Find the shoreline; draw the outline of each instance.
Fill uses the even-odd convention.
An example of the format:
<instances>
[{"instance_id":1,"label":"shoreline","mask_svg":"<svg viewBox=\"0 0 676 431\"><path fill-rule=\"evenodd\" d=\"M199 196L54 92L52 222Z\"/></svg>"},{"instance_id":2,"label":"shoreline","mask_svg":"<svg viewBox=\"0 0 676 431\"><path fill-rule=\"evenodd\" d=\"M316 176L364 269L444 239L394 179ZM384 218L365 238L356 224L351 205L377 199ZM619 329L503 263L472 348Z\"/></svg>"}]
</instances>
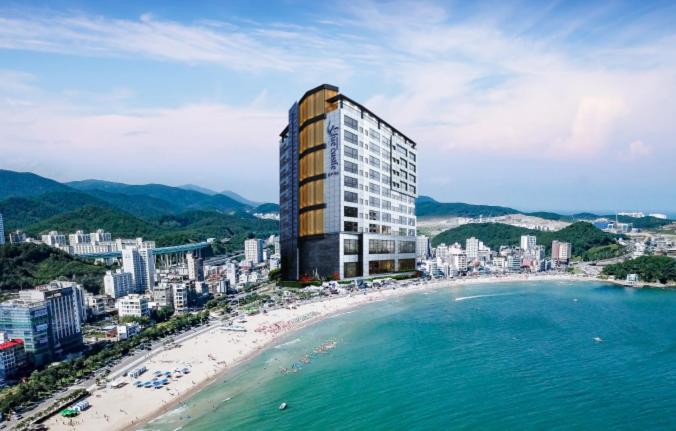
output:
<instances>
[{"instance_id":1,"label":"shoreline","mask_svg":"<svg viewBox=\"0 0 676 431\"><path fill-rule=\"evenodd\" d=\"M297 305L295 309L282 308L248 317L244 325L248 332L231 332L221 331L218 325L184 342L180 346L158 352L145 361L149 373L156 369L172 370L189 364L192 372L180 379L174 379L169 386L159 390L134 387L131 383L132 379L126 378L129 384L117 389L106 388L94 390L88 399L93 406L76 418L69 420L56 416L46 422L50 430L86 430L96 428L103 430L130 431L142 429L144 425L169 412L237 367L247 363L282 338L335 315L367 304L421 292L466 285L531 281L586 281L609 282L595 277L584 277L567 274L547 274L480 277L460 280L446 279L410 286L399 286L367 292L327 298L317 301ZM143 375L138 379L146 380L150 375Z\"/></svg>"}]
</instances>

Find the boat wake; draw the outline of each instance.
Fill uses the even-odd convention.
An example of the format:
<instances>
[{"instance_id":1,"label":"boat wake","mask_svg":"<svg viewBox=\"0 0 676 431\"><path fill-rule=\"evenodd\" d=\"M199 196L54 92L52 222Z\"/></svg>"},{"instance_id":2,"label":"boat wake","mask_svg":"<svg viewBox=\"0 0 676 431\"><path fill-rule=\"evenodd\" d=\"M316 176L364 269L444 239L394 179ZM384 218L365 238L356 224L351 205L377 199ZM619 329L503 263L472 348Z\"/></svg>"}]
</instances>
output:
<instances>
[{"instance_id":1,"label":"boat wake","mask_svg":"<svg viewBox=\"0 0 676 431\"><path fill-rule=\"evenodd\" d=\"M459 297L455 298L455 301L462 301L466 300L482 298L488 297L507 296L516 295L519 293L503 293L499 294L486 294L470 296L463 297Z\"/></svg>"},{"instance_id":2,"label":"boat wake","mask_svg":"<svg viewBox=\"0 0 676 431\"><path fill-rule=\"evenodd\" d=\"M300 338L296 338L294 339L289 341L278 345L274 346L275 349L279 349L284 348L291 345L295 344L301 341Z\"/></svg>"}]
</instances>

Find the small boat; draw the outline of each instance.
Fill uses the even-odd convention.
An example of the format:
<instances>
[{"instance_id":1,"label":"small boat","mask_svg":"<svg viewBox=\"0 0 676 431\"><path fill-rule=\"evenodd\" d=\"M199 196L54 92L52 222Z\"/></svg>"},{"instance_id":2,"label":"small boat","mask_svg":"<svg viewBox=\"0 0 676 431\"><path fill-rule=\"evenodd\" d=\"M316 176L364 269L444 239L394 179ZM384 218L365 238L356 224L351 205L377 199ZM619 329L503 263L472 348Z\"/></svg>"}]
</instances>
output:
<instances>
[{"instance_id":1,"label":"small boat","mask_svg":"<svg viewBox=\"0 0 676 431\"><path fill-rule=\"evenodd\" d=\"M594 337L593 340L597 343L602 343L603 341L603 339L602 338L597 336L598 337Z\"/></svg>"},{"instance_id":2,"label":"small boat","mask_svg":"<svg viewBox=\"0 0 676 431\"><path fill-rule=\"evenodd\" d=\"M282 410L286 409L287 405L287 403L286 402L282 402L277 409Z\"/></svg>"}]
</instances>

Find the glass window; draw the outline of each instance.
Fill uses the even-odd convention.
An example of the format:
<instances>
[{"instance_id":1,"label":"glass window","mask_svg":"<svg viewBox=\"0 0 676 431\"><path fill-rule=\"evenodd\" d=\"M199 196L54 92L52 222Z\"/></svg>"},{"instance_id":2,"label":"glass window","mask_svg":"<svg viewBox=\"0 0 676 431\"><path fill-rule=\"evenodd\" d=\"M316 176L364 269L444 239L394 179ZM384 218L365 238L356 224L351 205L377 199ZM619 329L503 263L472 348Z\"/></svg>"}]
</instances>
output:
<instances>
[{"instance_id":1,"label":"glass window","mask_svg":"<svg viewBox=\"0 0 676 431\"><path fill-rule=\"evenodd\" d=\"M357 255L359 252L359 241L356 239L344 239L344 255Z\"/></svg>"},{"instance_id":2,"label":"glass window","mask_svg":"<svg viewBox=\"0 0 676 431\"><path fill-rule=\"evenodd\" d=\"M344 201L349 202L355 203L358 202L358 194L354 192L348 191L344 191Z\"/></svg>"},{"instance_id":3,"label":"glass window","mask_svg":"<svg viewBox=\"0 0 676 431\"><path fill-rule=\"evenodd\" d=\"M344 160L344 168L346 172L354 173L358 173L358 166L357 164L346 160L345 162Z\"/></svg>"},{"instance_id":4,"label":"glass window","mask_svg":"<svg viewBox=\"0 0 676 431\"><path fill-rule=\"evenodd\" d=\"M361 269L358 263L359 262L348 262L344 263L344 270L343 277L346 278L352 278L361 276Z\"/></svg>"},{"instance_id":5,"label":"glass window","mask_svg":"<svg viewBox=\"0 0 676 431\"><path fill-rule=\"evenodd\" d=\"M369 132L369 136L377 140L381 139L380 138L380 133L373 129L370 129Z\"/></svg>"},{"instance_id":6,"label":"glass window","mask_svg":"<svg viewBox=\"0 0 676 431\"><path fill-rule=\"evenodd\" d=\"M369 186L369 192L377 194L381 193L380 192L380 186L374 183L370 183Z\"/></svg>"},{"instance_id":7,"label":"glass window","mask_svg":"<svg viewBox=\"0 0 676 431\"><path fill-rule=\"evenodd\" d=\"M347 158L348 157L355 159L358 159L358 150L355 148L350 147L348 146L344 146L344 154Z\"/></svg>"},{"instance_id":8,"label":"glass window","mask_svg":"<svg viewBox=\"0 0 676 431\"><path fill-rule=\"evenodd\" d=\"M346 130L344 132L344 137L345 141L346 141L353 144L358 144L358 139L357 135L353 133Z\"/></svg>"},{"instance_id":9,"label":"glass window","mask_svg":"<svg viewBox=\"0 0 676 431\"><path fill-rule=\"evenodd\" d=\"M369 254L391 254L395 252L395 240L391 240L369 239Z\"/></svg>"},{"instance_id":10,"label":"glass window","mask_svg":"<svg viewBox=\"0 0 676 431\"><path fill-rule=\"evenodd\" d=\"M394 272L394 260L383 260L379 261L369 261L369 275L375 274L388 273Z\"/></svg>"},{"instance_id":11,"label":"glass window","mask_svg":"<svg viewBox=\"0 0 676 431\"><path fill-rule=\"evenodd\" d=\"M369 205L375 207L379 208L380 206L380 199L372 196L370 197L369 198Z\"/></svg>"},{"instance_id":12,"label":"glass window","mask_svg":"<svg viewBox=\"0 0 676 431\"><path fill-rule=\"evenodd\" d=\"M415 269L415 259L400 259L398 262L398 271L414 271Z\"/></svg>"},{"instance_id":13,"label":"glass window","mask_svg":"<svg viewBox=\"0 0 676 431\"><path fill-rule=\"evenodd\" d=\"M392 218L390 213L384 212L383 211L382 217L382 221L385 222L392 222Z\"/></svg>"},{"instance_id":14,"label":"glass window","mask_svg":"<svg viewBox=\"0 0 676 431\"><path fill-rule=\"evenodd\" d=\"M354 207L345 206L344 209L344 216L347 217L358 217L358 208Z\"/></svg>"},{"instance_id":15,"label":"glass window","mask_svg":"<svg viewBox=\"0 0 676 431\"><path fill-rule=\"evenodd\" d=\"M369 171L369 178L373 180L379 181L380 179L380 174L376 171L372 169L370 170Z\"/></svg>"},{"instance_id":16,"label":"glass window","mask_svg":"<svg viewBox=\"0 0 676 431\"><path fill-rule=\"evenodd\" d=\"M358 232L358 222L350 221L345 221L344 224L344 231L349 232Z\"/></svg>"},{"instance_id":17,"label":"glass window","mask_svg":"<svg viewBox=\"0 0 676 431\"><path fill-rule=\"evenodd\" d=\"M415 253L415 249L416 245L415 241L402 241L400 242L399 243L399 253Z\"/></svg>"},{"instance_id":18,"label":"glass window","mask_svg":"<svg viewBox=\"0 0 676 431\"><path fill-rule=\"evenodd\" d=\"M374 167L379 168L380 168L380 161L379 159L372 156L369 159L369 164Z\"/></svg>"},{"instance_id":19,"label":"glass window","mask_svg":"<svg viewBox=\"0 0 676 431\"><path fill-rule=\"evenodd\" d=\"M344 125L351 128L355 130L358 130L358 121L350 117L346 116L344 116Z\"/></svg>"},{"instance_id":20,"label":"glass window","mask_svg":"<svg viewBox=\"0 0 676 431\"><path fill-rule=\"evenodd\" d=\"M357 188L358 186L358 179L353 177L345 176L344 177L344 186L353 188Z\"/></svg>"}]
</instances>

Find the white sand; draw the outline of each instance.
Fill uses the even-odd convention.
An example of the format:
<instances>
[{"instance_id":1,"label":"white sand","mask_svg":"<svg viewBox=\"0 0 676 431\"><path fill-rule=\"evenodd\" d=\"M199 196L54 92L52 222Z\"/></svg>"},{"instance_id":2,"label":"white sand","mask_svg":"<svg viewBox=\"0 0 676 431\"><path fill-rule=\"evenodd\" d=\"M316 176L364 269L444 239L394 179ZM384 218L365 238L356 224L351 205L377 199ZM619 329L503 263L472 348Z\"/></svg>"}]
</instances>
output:
<instances>
[{"instance_id":1,"label":"white sand","mask_svg":"<svg viewBox=\"0 0 676 431\"><path fill-rule=\"evenodd\" d=\"M151 380L154 370L168 371L189 366L192 372L180 378L172 378L170 384L160 389L137 388L130 384L118 389L96 389L88 399L92 407L71 420L56 416L46 422L50 430L114 430L133 429L153 418L170 410L178 403L213 381L220 374L254 355L283 335L331 315L359 305L388 298L431 289L469 284L535 280L570 280L591 279L564 275L541 275L537 276L517 275L518 276L484 277L460 281L444 280L425 283L417 286L390 288L368 293L354 293L349 296L330 297L322 301L299 305L294 309L281 309L248 317L243 326L247 328L247 332L228 332L214 328L184 342L178 347L157 353L143 363L150 370L140 377L141 381ZM129 384L137 379L124 378Z\"/></svg>"}]
</instances>

